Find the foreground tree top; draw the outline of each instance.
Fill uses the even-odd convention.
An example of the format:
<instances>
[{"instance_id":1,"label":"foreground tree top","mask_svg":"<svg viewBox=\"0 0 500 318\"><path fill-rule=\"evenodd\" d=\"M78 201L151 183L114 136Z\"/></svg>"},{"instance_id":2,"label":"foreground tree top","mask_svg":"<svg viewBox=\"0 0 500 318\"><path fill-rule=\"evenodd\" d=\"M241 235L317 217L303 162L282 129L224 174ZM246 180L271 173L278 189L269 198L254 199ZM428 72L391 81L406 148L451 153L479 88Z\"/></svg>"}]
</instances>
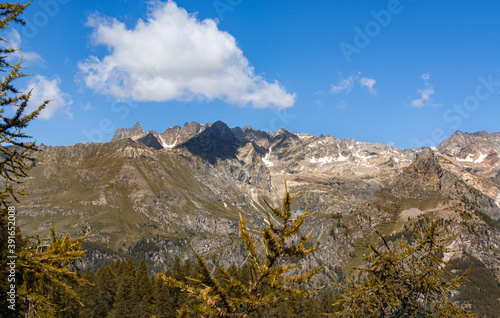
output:
<instances>
[{"instance_id":1,"label":"foreground tree top","mask_svg":"<svg viewBox=\"0 0 500 318\"><path fill-rule=\"evenodd\" d=\"M318 290L308 289L308 283L312 277L320 272L326 264L311 269L304 273L292 274L292 270L299 265L298 261L317 250L318 244L311 246L308 242L312 231L306 235L302 235L300 230L306 219L312 215L305 212L294 217L291 209L292 199L299 194L291 196L288 191L285 181L285 192L281 208L274 207L264 200L270 210L266 212L267 218L267 224L262 231L251 231L260 236L260 243L248 228L245 220L240 216L240 236L243 240L244 247L247 257L245 262L249 280L239 280L226 269L219 265L216 260L212 259L218 271L214 275L205 260L195 252L199 271L199 277L189 279L193 283L183 283L171 277L161 277L171 286L178 287L182 291L188 293L198 300L198 304L189 308L185 307L179 312L179 317L247 317L252 313L282 301L286 301L287 295L295 295L307 297L313 294Z\"/></svg>"}]
</instances>

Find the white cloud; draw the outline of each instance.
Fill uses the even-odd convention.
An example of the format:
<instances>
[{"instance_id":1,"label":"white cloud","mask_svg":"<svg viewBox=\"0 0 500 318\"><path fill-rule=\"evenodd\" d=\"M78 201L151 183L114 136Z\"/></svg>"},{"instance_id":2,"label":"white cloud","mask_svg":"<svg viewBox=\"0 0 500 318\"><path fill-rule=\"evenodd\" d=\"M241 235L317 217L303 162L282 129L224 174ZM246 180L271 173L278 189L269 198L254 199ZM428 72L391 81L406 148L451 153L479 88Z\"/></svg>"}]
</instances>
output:
<instances>
[{"instance_id":1,"label":"white cloud","mask_svg":"<svg viewBox=\"0 0 500 318\"><path fill-rule=\"evenodd\" d=\"M427 72L427 73L422 74L421 78L426 81L430 80L430 73Z\"/></svg>"},{"instance_id":2,"label":"white cloud","mask_svg":"<svg viewBox=\"0 0 500 318\"><path fill-rule=\"evenodd\" d=\"M351 91L354 86L354 77L352 74L350 77L346 78L342 78L336 83L338 84L331 84L330 92L334 94L338 94L344 92L347 94Z\"/></svg>"},{"instance_id":3,"label":"white cloud","mask_svg":"<svg viewBox=\"0 0 500 318\"><path fill-rule=\"evenodd\" d=\"M430 103L431 99L431 97L435 92L432 86L430 86L423 89L419 89L418 92L421 96L420 98L412 101L411 105L415 107L420 108Z\"/></svg>"},{"instance_id":4,"label":"white cloud","mask_svg":"<svg viewBox=\"0 0 500 318\"><path fill-rule=\"evenodd\" d=\"M359 83L363 86L367 87L371 95L376 95L376 91L373 86L375 85L376 81L375 79L366 77L362 77L361 79L360 77Z\"/></svg>"},{"instance_id":5,"label":"white cloud","mask_svg":"<svg viewBox=\"0 0 500 318\"><path fill-rule=\"evenodd\" d=\"M26 86L22 91L27 93L31 90L31 95L26 109L26 113L30 113L35 110L47 100L51 100L41 112L37 118L45 120L51 119L56 112L62 112L67 114L69 118L74 117L69 108L73 102L68 94L63 93L59 87L61 80L57 77L49 81L45 76L38 75L30 78ZM32 62L40 64L44 63L43 58L38 54L34 52L27 52L20 49L8 55L7 59L12 63L17 63L22 56L23 61ZM22 47L22 42L20 34L14 29L10 29L4 38L6 42L1 41L1 48L12 48L16 49Z\"/></svg>"},{"instance_id":6,"label":"white cloud","mask_svg":"<svg viewBox=\"0 0 500 318\"><path fill-rule=\"evenodd\" d=\"M82 108L87 111L88 110L92 110L96 108L94 107L89 103L91 102L87 102Z\"/></svg>"},{"instance_id":7,"label":"white cloud","mask_svg":"<svg viewBox=\"0 0 500 318\"><path fill-rule=\"evenodd\" d=\"M257 74L237 44L235 38L228 33L218 29L216 21L209 19L199 21L196 16L179 7L172 1L155 3L146 21L138 20L134 29L127 29L125 25L118 20L95 16L89 18L88 25L94 28L93 37L94 43L108 46L110 53L102 59L92 56L78 64L86 86L100 93L112 96L119 99L132 99L138 101L179 101L220 99L228 103L244 106L249 104L257 108L276 107L280 109L293 106L297 94L288 93L284 87L276 81L270 83Z\"/></svg>"},{"instance_id":8,"label":"white cloud","mask_svg":"<svg viewBox=\"0 0 500 318\"><path fill-rule=\"evenodd\" d=\"M32 62L42 64L44 61L42 57L38 54L34 52L28 52L21 50L22 46L20 34L14 29L10 29L10 30L5 37L6 42L1 41L3 48L9 48L20 49L8 55L8 59L12 62L17 63L22 56L24 61Z\"/></svg>"},{"instance_id":9,"label":"white cloud","mask_svg":"<svg viewBox=\"0 0 500 318\"><path fill-rule=\"evenodd\" d=\"M425 73L419 77L425 81L425 86L423 89L419 89L418 92L420 94L420 98L416 99L411 102L411 106L419 108L421 108L427 105L434 106L441 106L441 104L434 103L432 99L432 94L433 96L435 92L433 87L429 83L430 77L430 73Z\"/></svg>"},{"instance_id":10,"label":"white cloud","mask_svg":"<svg viewBox=\"0 0 500 318\"><path fill-rule=\"evenodd\" d=\"M376 91L374 87L376 80L372 78L366 77L361 77L361 72L358 72L357 74L349 76L350 77L344 78L340 77L336 84L331 84L330 92L334 94L339 94L343 92L347 95L351 92L357 81L361 87L367 87L371 95L376 95Z\"/></svg>"},{"instance_id":11,"label":"white cloud","mask_svg":"<svg viewBox=\"0 0 500 318\"><path fill-rule=\"evenodd\" d=\"M38 75L31 79L25 90L26 92L31 90L31 96L28 103L27 112L32 112L42 104L46 100L51 100L45 108L38 116L39 119L48 120L52 118L56 112L61 112L66 114L70 118L74 117L70 110L70 107L73 102L68 94L62 92L59 87L60 83L60 79L57 77L51 80L49 80L43 76Z\"/></svg>"}]
</instances>

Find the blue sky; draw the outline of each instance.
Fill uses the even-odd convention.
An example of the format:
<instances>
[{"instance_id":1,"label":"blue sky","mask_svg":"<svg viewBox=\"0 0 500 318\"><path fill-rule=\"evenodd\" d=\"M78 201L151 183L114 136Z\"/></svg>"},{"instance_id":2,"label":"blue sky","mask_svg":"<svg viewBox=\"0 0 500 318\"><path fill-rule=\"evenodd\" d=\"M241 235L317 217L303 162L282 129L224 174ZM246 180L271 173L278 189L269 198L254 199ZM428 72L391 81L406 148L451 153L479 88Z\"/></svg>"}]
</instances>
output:
<instances>
[{"instance_id":1,"label":"blue sky","mask_svg":"<svg viewBox=\"0 0 500 318\"><path fill-rule=\"evenodd\" d=\"M403 148L437 145L457 130L499 132L500 110L500 3L496 1L475 2L462 0L450 2L425 0L347 1L197 0L159 1L95 0L37 0L24 14L27 25L8 32L9 44L22 47L23 63L34 76L18 82L19 87L33 90L32 107L44 99L54 99L47 110L27 130L38 142L53 145L67 145L83 142L104 142L110 140L116 128L133 126L138 120L145 130L153 129L160 133L169 127L195 121L202 123L222 120L232 127L250 125L257 129L274 132L283 126L286 130L390 144Z\"/></svg>"}]
</instances>

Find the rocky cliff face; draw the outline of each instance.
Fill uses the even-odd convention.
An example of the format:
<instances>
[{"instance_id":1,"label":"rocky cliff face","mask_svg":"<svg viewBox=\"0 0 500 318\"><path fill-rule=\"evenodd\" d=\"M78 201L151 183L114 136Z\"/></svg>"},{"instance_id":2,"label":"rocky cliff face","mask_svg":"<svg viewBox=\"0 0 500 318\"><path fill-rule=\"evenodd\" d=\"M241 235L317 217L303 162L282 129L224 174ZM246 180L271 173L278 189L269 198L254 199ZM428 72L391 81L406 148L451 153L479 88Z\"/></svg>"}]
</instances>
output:
<instances>
[{"instance_id":1,"label":"rocky cliff face","mask_svg":"<svg viewBox=\"0 0 500 318\"><path fill-rule=\"evenodd\" d=\"M136 140L146 135L146 133L139 123L138 121L133 127L128 129L126 128L121 128L117 129L117 130L111 141L114 141L129 138L133 140Z\"/></svg>"},{"instance_id":2,"label":"rocky cliff face","mask_svg":"<svg viewBox=\"0 0 500 318\"><path fill-rule=\"evenodd\" d=\"M179 149L185 149L192 154L205 160L212 164L216 164L218 160L222 161L230 159L236 159L237 150L239 145L238 141L232 132L226 124L218 121L192 137L186 141L181 143L176 147Z\"/></svg>"},{"instance_id":3,"label":"rocky cliff face","mask_svg":"<svg viewBox=\"0 0 500 318\"><path fill-rule=\"evenodd\" d=\"M418 155L417 159L400 174L392 184L392 194L400 198L415 199L424 201L430 198L436 199L441 198L446 198L463 201L473 202L484 212L494 219L500 219L500 209L495 200L498 194L498 188L491 184L487 187L479 186L480 182L474 183L468 183L470 173L462 167L455 165L449 163L450 157L442 154L435 154L430 148L426 148L422 153ZM478 181L482 179L478 176L476 178Z\"/></svg>"},{"instance_id":4,"label":"rocky cliff face","mask_svg":"<svg viewBox=\"0 0 500 318\"><path fill-rule=\"evenodd\" d=\"M500 208L494 198L498 196L498 188L489 182L489 187L481 185L479 181L488 182L479 176L475 176L478 183L467 182L471 174L449 156L427 148L400 174L394 180L389 186L379 189L371 196L369 200L352 213L360 219L358 231L364 240L358 241L364 243L372 235L371 230L376 229L388 237L398 237L411 235L410 229L415 229L421 219L436 219L450 233L458 237L452 243L452 247L456 249L456 255L468 254L480 259L500 281L500 255L496 251L500 245ZM454 255L447 255L448 260Z\"/></svg>"},{"instance_id":5,"label":"rocky cliff face","mask_svg":"<svg viewBox=\"0 0 500 318\"><path fill-rule=\"evenodd\" d=\"M147 134L142 137L141 137L136 140L147 146L153 148L157 150L163 149L164 147L160 142L160 138L158 134L154 130L150 130Z\"/></svg>"},{"instance_id":6,"label":"rocky cliff face","mask_svg":"<svg viewBox=\"0 0 500 318\"><path fill-rule=\"evenodd\" d=\"M444 153L457 158L457 160L464 162L477 163L483 163L492 166L497 165L500 160L500 133L494 133L492 134L482 131L470 134L457 131L448 139L444 141L438 146L438 150Z\"/></svg>"},{"instance_id":7,"label":"rocky cliff face","mask_svg":"<svg viewBox=\"0 0 500 318\"><path fill-rule=\"evenodd\" d=\"M362 261L368 243L375 239L372 230L377 229L387 235L398 235L420 218L429 216L446 221L447 228L460 237L456 248L472 251L491 269L498 265L498 225L500 200L499 187L500 166L494 155L499 153L500 135L481 132L474 134L456 133L436 149L400 149L376 143L360 142L354 139L338 139L333 136L315 136L281 130L271 133L256 130L251 127L231 128L221 122L203 125L194 122L169 128L160 134L153 131L145 132L138 123L131 129L118 129L111 143L95 144L81 144L65 147L43 147L25 185L30 193L19 208L21 228L27 233L48 233L50 221L54 217L56 228L74 235L90 234L87 240L93 247L91 255L146 255L150 263L160 266L177 256L191 257L190 244L200 253L214 255L225 265L244 262L244 255L237 234L239 212L255 228L262 228L265 208L263 197L278 205L284 190L283 182L285 178L291 192L302 192L295 202L295 210L307 209L317 214L305 230L314 228L315 240L321 241L321 247L314 259L304 260L304 266L317 262L329 262L331 266L353 267Z\"/></svg>"},{"instance_id":8,"label":"rocky cliff face","mask_svg":"<svg viewBox=\"0 0 500 318\"><path fill-rule=\"evenodd\" d=\"M192 138L206 129L210 124L201 125L195 121L190 123L185 123L183 127L178 126L174 126L169 128L160 134L159 140L163 147L170 149L174 147L182 144L186 142Z\"/></svg>"}]
</instances>

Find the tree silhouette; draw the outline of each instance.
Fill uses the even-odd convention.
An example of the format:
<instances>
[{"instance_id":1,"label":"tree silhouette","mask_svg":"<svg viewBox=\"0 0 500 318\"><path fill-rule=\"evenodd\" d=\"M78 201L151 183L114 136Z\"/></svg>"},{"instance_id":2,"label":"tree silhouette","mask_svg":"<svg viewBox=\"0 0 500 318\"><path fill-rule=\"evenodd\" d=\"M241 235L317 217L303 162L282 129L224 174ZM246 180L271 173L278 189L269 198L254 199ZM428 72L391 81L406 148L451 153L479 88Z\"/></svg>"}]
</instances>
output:
<instances>
[{"instance_id":1,"label":"tree silhouette","mask_svg":"<svg viewBox=\"0 0 500 318\"><path fill-rule=\"evenodd\" d=\"M360 282L356 284L351 280L349 288L335 283L342 293L334 304L338 310L330 317L474 317L469 312L453 304L450 299L450 293L457 288L464 279L468 271L460 276L449 279L451 275L446 268L448 264L439 256L453 251L446 247L455 238L447 236L433 221L421 232L415 245L404 244L391 248L381 235L384 244L379 248L371 247L372 253L367 257L371 264L366 268L356 268L360 275Z\"/></svg>"},{"instance_id":2,"label":"tree silhouette","mask_svg":"<svg viewBox=\"0 0 500 318\"><path fill-rule=\"evenodd\" d=\"M304 273L292 275L291 271L298 266L298 260L312 253L317 250L318 245L310 246L308 241L312 231L307 235L301 235L300 229L307 217L312 216L305 211L300 215L294 217L291 208L292 199L299 193L291 197L285 183L285 192L282 208L275 208L265 201L270 210L267 214L267 226L261 231L253 231L260 235L262 244L262 252L257 248L256 239L251 235L246 222L240 215L240 236L243 240L247 260L249 275L249 280L240 280L212 259L216 265L217 272L215 276L204 259L195 252L199 274L197 278L191 278L188 283L163 275L163 279L171 286L177 287L197 299L199 303L190 307L184 307L179 313L179 317L247 317L252 313L275 304L282 300L286 300L284 295L297 296L309 296L317 291L304 288L305 283L322 270L325 265L315 267ZM277 220L275 222L271 215Z\"/></svg>"}]
</instances>

